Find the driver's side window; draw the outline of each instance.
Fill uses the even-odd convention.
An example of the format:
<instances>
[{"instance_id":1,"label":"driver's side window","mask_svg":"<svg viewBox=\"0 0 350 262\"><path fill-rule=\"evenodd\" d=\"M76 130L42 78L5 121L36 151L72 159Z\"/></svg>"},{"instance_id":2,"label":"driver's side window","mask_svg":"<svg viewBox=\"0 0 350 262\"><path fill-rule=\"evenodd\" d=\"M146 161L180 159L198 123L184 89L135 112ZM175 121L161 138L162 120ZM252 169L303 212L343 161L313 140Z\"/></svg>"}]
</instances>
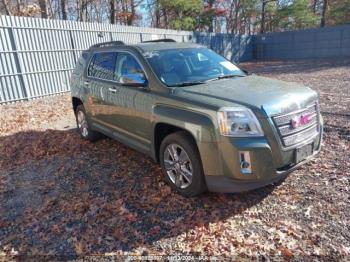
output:
<instances>
[{"instance_id":1,"label":"driver's side window","mask_svg":"<svg viewBox=\"0 0 350 262\"><path fill-rule=\"evenodd\" d=\"M143 84L146 80L145 75L139 63L132 55L128 53L124 53L120 52L117 57L116 66L116 71L115 75L117 76L117 81L120 83L136 83Z\"/></svg>"}]
</instances>

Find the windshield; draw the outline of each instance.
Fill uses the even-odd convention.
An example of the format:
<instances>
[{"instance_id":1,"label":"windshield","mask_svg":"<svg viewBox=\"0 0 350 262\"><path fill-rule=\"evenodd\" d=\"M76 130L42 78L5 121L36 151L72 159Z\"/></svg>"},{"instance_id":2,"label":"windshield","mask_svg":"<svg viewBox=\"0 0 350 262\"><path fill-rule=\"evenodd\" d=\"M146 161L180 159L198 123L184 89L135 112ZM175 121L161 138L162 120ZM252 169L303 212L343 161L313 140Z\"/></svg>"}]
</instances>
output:
<instances>
[{"instance_id":1,"label":"windshield","mask_svg":"<svg viewBox=\"0 0 350 262\"><path fill-rule=\"evenodd\" d=\"M156 74L161 81L168 86L174 86L198 84L211 80L216 80L227 77L244 76L246 74L235 65L213 51L206 48L188 48L184 49L158 50L143 54L150 64Z\"/></svg>"}]
</instances>

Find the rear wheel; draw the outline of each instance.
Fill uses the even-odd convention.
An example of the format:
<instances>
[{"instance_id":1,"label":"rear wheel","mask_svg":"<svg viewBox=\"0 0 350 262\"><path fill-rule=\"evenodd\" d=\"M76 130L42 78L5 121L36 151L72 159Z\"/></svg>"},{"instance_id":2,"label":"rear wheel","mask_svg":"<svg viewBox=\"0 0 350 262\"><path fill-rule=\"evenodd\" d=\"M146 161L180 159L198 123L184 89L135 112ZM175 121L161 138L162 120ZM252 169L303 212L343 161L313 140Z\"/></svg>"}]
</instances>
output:
<instances>
[{"instance_id":1,"label":"rear wheel","mask_svg":"<svg viewBox=\"0 0 350 262\"><path fill-rule=\"evenodd\" d=\"M206 187L203 173L201 160L196 146L193 140L186 132L181 131L169 135L162 141L160 149L160 161L165 178L169 185L175 190L181 194L188 197L195 196L205 191Z\"/></svg>"},{"instance_id":2,"label":"rear wheel","mask_svg":"<svg viewBox=\"0 0 350 262\"><path fill-rule=\"evenodd\" d=\"M82 139L88 140L94 142L92 141L96 141L100 136L100 134L98 132L91 130L86 114L85 109L83 105L78 105L80 106L77 106L75 113L77 125L78 127L78 131Z\"/></svg>"}]
</instances>

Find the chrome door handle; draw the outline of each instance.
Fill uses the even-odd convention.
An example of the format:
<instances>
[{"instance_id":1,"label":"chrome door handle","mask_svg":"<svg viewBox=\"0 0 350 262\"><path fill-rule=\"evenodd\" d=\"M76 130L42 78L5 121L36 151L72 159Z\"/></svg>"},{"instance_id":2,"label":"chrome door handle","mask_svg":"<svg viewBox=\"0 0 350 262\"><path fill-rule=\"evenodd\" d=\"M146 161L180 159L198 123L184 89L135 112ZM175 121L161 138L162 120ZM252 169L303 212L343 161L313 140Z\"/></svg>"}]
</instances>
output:
<instances>
[{"instance_id":1,"label":"chrome door handle","mask_svg":"<svg viewBox=\"0 0 350 262\"><path fill-rule=\"evenodd\" d=\"M117 89L115 88L109 88L109 91L112 93L116 93L117 91Z\"/></svg>"},{"instance_id":2,"label":"chrome door handle","mask_svg":"<svg viewBox=\"0 0 350 262\"><path fill-rule=\"evenodd\" d=\"M88 87L90 83L89 81L85 81L83 82L86 87Z\"/></svg>"}]
</instances>

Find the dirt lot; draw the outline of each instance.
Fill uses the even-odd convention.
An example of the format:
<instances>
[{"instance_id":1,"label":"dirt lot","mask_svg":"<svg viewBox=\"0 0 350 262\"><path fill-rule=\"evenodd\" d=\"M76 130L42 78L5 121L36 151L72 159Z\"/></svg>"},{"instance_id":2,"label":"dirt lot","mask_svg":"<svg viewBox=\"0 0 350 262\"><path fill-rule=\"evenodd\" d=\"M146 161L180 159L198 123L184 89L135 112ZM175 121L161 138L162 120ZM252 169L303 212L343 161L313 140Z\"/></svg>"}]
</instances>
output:
<instances>
[{"instance_id":1,"label":"dirt lot","mask_svg":"<svg viewBox=\"0 0 350 262\"><path fill-rule=\"evenodd\" d=\"M238 194L215 194L207 193L197 198L187 199L175 194L164 184L159 166L144 156L111 139L103 139L93 144L81 141L74 129L75 124L68 95L45 98L32 101L0 106L0 256L20 255L35 258L53 255L65 259L83 255L194 254L232 258L272 257L282 256L287 259L316 258L323 260L345 258L350 258L350 81L350 60L337 61L246 63L241 66L258 74L289 81L300 82L319 91L325 124L325 132L322 151L319 157L295 172L281 183L250 192Z\"/></svg>"}]
</instances>

